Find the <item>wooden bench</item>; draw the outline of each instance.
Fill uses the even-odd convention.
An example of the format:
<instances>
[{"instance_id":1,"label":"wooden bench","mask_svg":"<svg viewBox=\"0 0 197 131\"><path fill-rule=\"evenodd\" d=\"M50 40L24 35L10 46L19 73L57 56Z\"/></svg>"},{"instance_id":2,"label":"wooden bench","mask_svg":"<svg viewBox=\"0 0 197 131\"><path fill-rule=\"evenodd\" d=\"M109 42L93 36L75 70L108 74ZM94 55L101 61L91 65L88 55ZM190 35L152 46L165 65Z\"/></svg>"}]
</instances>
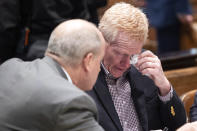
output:
<instances>
[{"instance_id":1,"label":"wooden bench","mask_svg":"<svg viewBox=\"0 0 197 131\"><path fill-rule=\"evenodd\" d=\"M191 67L182 69L178 69L167 71L164 72L166 76L171 83L173 87L179 96L180 96L185 93L191 90L196 89L197 89L197 66L193 67Z\"/></svg>"},{"instance_id":2,"label":"wooden bench","mask_svg":"<svg viewBox=\"0 0 197 131\"><path fill-rule=\"evenodd\" d=\"M180 97L184 105L185 111L186 109L187 121L190 122L189 114L191 106L193 105L196 92L197 92L197 89L195 89L190 91L189 91L185 93L182 95L180 96L182 97Z\"/></svg>"},{"instance_id":3,"label":"wooden bench","mask_svg":"<svg viewBox=\"0 0 197 131\"><path fill-rule=\"evenodd\" d=\"M197 48L193 48L191 49L190 49L182 51L178 51L164 54L160 56L159 57L161 61L162 66L164 71L175 69L185 68L188 67L197 66Z\"/></svg>"}]
</instances>

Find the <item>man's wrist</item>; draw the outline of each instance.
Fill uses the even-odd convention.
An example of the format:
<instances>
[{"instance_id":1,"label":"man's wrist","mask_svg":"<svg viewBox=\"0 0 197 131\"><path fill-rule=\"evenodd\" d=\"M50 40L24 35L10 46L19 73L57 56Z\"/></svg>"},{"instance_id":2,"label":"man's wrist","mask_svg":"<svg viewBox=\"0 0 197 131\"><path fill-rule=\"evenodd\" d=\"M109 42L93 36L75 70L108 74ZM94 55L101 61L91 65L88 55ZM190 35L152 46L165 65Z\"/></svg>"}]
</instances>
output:
<instances>
[{"instance_id":1,"label":"man's wrist","mask_svg":"<svg viewBox=\"0 0 197 131\"><path fill-rule=\"evenodd\" d=\"M165 78L165 83L164 81L162 85L160 85L159 89L159 93L161 96L165 96L169 93L171 89L171 85L169 81L166 79Z\"/></svg>"},{"instance_id":2,"label":"man's wrist","mask_svg":"<svg viewBox=\"0 0 197 131\"><path fill-rule=\"evenodd\" d=\"M173 96L173 89L171 85L170 90L167 94L168 95L162 96L159 94L158 95L161 101L166 102L170 101Z\"/></svg>"}]
</instances>

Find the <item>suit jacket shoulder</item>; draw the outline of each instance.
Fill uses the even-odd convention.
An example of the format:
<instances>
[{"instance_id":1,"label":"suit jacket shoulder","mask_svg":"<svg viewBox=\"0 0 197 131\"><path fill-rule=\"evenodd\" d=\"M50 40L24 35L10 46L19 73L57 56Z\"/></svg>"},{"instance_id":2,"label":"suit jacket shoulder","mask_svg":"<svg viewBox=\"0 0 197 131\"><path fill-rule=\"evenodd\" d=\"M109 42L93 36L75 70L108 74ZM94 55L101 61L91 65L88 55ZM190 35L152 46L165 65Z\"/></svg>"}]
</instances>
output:
<instances>
[{"instance_id":1,"label":"suit jacket shoulder","mask_svg":"<svg viewBox=\"0 0 197 131\"><path fill-rule=\"evenodd\" d=\"M64 73L61 69L57 63L50 58L47 57L43 59L38 59L32 62L23 62L18 59L13 59L3 64L0 68L0 112L4 112L3 115L0 115L0 130L7 130L8 128L18 130L45 130L50 131L57 130L61 131L65 130L72 131L76 130L89 131L93 129L97 131L103 131L96 121L97 117L97 111L96 106L94 102L88 95L72 84L67 81Z\"/></svg>"}]
</instances>

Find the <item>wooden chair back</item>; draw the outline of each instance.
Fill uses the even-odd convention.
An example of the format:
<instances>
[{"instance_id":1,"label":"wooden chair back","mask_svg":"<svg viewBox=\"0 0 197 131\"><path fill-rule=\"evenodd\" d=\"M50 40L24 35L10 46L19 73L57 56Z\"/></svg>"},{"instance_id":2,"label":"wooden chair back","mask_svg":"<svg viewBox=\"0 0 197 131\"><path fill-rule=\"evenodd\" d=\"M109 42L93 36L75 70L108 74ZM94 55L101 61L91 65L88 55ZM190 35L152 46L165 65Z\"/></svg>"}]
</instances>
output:
<instances>
[{"instance_id":1,"label":"wooden chair back","mask_svg":"<svg viewBox=\"0 0 197 131\"><path fill-rule=\"evenodd\" d=\"M186 112L187 116L189 116L189 113L190 109L194 102L194 98L197 91L197 89L196 89L189 91L185 93L180 97L184 105Z\"/></svg>"}]
</instances>

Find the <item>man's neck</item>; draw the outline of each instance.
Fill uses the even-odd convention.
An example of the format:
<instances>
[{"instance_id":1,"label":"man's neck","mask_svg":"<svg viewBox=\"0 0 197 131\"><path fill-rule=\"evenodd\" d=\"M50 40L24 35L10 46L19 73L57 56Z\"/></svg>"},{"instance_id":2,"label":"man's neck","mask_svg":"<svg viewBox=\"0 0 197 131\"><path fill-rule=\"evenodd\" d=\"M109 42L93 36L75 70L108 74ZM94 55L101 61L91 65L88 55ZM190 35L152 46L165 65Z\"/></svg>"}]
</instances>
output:
<instances>
[{"instance_id":1,"label":"man's neck","mask_svg":"<svg viewBox=\"0 0 197 131\"><path fill-rule=\"evenodd\" d=\"M81 87L77 85L80 85L78 84L80 80L81 72L80 67L74 67L74 68L70 66L65 64L63 60L59 57L53 54L47 52L45 55L50 57L56 61L63 69L65 72L66 70L67 75L66 73L67 78L69 74L70 79L74 85L75 85L79 88Z\"/></svg>"}]
</instances>

